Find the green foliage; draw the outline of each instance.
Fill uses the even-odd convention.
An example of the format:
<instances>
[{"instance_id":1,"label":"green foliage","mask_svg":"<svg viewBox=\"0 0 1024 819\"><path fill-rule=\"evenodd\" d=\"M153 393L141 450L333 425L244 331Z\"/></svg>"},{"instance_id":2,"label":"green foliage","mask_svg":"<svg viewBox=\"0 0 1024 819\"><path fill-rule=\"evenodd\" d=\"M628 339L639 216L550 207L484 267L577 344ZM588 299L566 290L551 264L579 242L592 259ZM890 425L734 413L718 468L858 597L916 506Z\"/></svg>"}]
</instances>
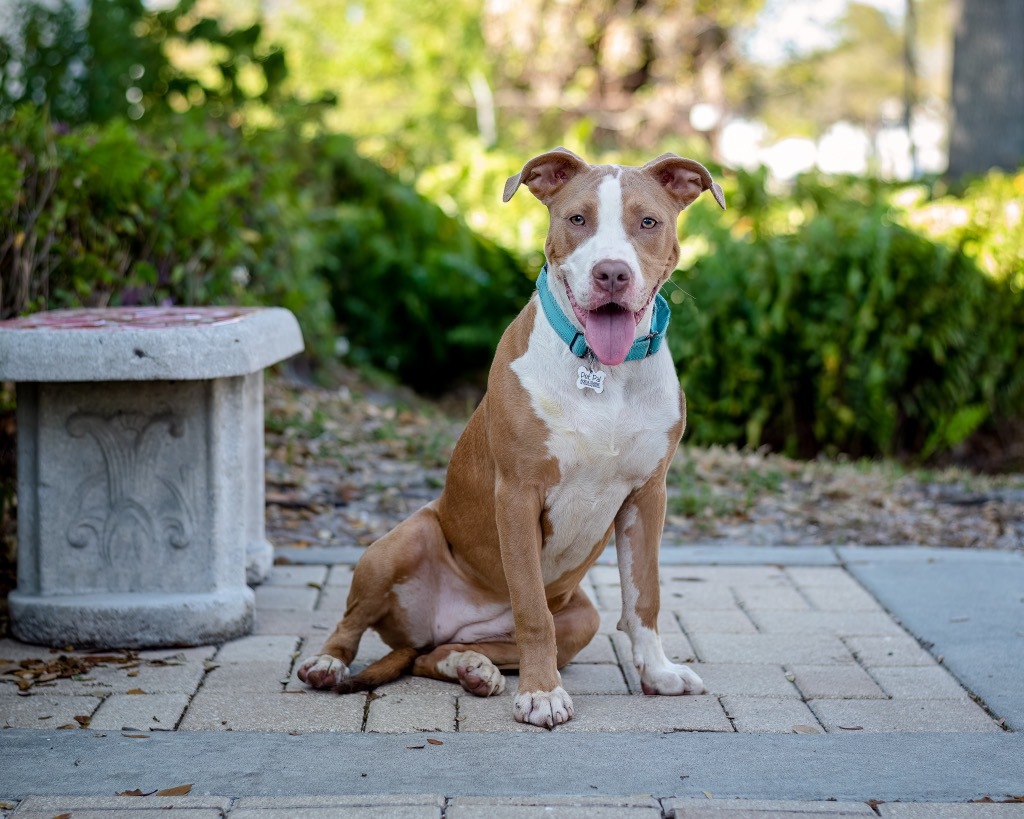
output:
<instances>
[{"instance_id":1,"label":"green foliage","mask_svg":"<svg viewBox=\"0 0 1024 819\"><path fill-rule=\"evenodd\" d=\"M691 409L691 430L695 441L763 445L808 457L822 450L853 454L930 454L956 444L990 418L1019 417L1024 395L1024 378L1018 368L1024 331L1024 294L1010 283L984 274L960 246L935 242L898 223L903 216L886 201L894 191L868 179L830 185L816 178L801 179L791 198L769 200L760 175L741 175L730 205L743 216L730 225L702 203L689 216L685 226L705 239L708 250L677 280L692 300L673 294L675 318L670 340Z\"/></svg>"},{"instance_id":2,"label":"green foliage","mask_svg":"<svg viewBox=\"0 0 1024 819\"><path fill-rule=\"evenodd\" d=\"M77 2L61 0L54 5L18 0L12 15L19 25L0 40L0 122L10 118L19 104L47 105L54 120L72 124L105 122L118 116L137 120L206 104L214 117L250 100L269 102L279 99L278 91L286 73L283 51L263 43L259 23L233 29L196 12L196 0L186 0L163 11L148 11L140 0L92 0L84 13ZM194 64L191 71L180 67L182 62Z\"/></svg>"},{"instance_id":3,"label":"green foliage","mask_svg":"<svg viewBox=\"0 0 1024 819\"><path fill-rule=\"evenodd\" d=\"M182 115L168 119L158 134L115 120L106 125L59 131L41 113L26 107L0 129L0 235L8 238L0 246L0 319L35 310L85 305L188 304L268 304L288 307L298 316L311 351L323 358L333 357L335 320L342 325L354 361L392 372L417 389L436 392L487 366L501 332L527 298L532 286L515 259L355 152L351 139L336 134L304 138L286 121L273 129L245 131L218 120Z\"/></svg>"},{"instance_id":4,"label":"green foliage","mask_svg":"<svg viewBox=\"0 0 1024 819\"><path fill-rule=\"evenodd\" d=\"M484 73L492 63L486 54L481 28L479 0L394 0L385 3L354 0L304 0L279 4L268 12L267 24L274 38L285 45L292 69L288 87L305 96L336 95L341 104L326 118L329 126L359 139L361 151L383 162L389 171L407 174L404 181L411 181L413 168L422 168L451 156L451 140L477 130L471 81L486 83Z\"/></svg>"},{"instance_id":5,"label":"green foliage","mask_svg":"<svg viewBox=\"0 0 1024 819\"><path fill-rule=\"evenodd\" d=\"M158 134L140 131L120 120L70 131L53 127L43 113L25 107L0 128L0 246L0 318L47 308L172 303L197 304L274 304L289 307L299 318L309 343L320 353L330 348L331 320L324 284L314 275L322 238L317 232L317 200L295 182L299 169L280 160L294 134L286 128L247 135L218 121L185 116L170 119Z\"/></svg>"},{"instance_id":6,"label":"green foliage","mask_svg":"<svg viewBox=\"0 0 1024 819\"><path fill-rule=\"evenodd\" d=\"M488 367L500 334L526 301L533 287L509 252L482 238L376 166L357 158L349 140L336 136L326 140L326 154L333 167L334 193L339 203L327 242L328 254L322 273L332 286L331 304L352 348L352 359L397 373L403 381L418 390L437 393L455 380Z\"/></svg>"}]
</instances>

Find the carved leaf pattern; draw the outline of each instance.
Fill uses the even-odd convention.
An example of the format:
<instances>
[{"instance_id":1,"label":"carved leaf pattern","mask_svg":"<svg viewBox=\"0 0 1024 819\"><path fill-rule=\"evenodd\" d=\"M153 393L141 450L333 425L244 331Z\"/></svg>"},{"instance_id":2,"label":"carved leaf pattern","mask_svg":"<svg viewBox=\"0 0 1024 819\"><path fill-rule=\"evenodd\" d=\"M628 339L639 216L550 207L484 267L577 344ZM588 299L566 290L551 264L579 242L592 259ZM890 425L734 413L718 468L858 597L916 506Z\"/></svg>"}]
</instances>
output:
<instances>
[{"instance_id":1,"label":"carved leaf pattern","mask_svg":"<svg viewBox=\"0 0 1024 819\"><path fill-rule=\"evenodd\" d=\"M147 551L154 547L186 548L191 541L195 519L185 474L168 474L168 466L161 456L167 444L183 437L185 431L183 421L169 411L148 416L138 413L120 413L110 416L79 412L67 418L66 429L73 438L89 436L95 440L102 454L104 469L89 475L80 484L75 494L76 516L66 532L70 546L82 549L96 547L107 565L131 568L140 565Z\"/></svg>"}]
</instances>

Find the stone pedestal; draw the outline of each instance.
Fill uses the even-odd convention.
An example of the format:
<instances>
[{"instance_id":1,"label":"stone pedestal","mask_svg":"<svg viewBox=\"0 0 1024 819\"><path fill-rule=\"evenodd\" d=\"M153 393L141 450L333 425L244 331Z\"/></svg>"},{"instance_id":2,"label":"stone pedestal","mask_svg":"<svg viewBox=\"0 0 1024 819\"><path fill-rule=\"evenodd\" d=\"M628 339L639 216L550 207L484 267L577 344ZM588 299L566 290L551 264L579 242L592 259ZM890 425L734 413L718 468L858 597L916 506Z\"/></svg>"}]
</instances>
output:
<instances>
[{"instance_id":1,"label":"stone pedestal","mask_svg":"<svg viewBox=\"0 0 1024 819\"><path fill-rule=\"evenodd\" d=\"M54 645L132 647L201 644L226 640L251 631L254 595L247 585L264 579L272 562L272 549L264 534L263 368L302 350L301 334L292 314L282 309L170 308L57 311L0 323L0 380L17 381L19 588L9 596L12 630L19 640Z\"/></svg>"}]
</instances>

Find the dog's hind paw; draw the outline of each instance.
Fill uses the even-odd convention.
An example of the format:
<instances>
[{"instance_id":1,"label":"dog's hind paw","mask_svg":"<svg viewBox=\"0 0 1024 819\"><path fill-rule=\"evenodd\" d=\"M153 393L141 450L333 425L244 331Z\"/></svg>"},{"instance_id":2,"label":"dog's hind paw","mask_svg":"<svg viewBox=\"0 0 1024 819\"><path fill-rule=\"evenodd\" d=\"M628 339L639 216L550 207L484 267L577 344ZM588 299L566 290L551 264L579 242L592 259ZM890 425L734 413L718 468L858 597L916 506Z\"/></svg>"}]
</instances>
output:
<instances>
[{"instance_id":1,"label":"dog's hind paw","mask_svg":"<svg viewBox=\"0 0 1024 819\"><path fill-rule=\"evenodd\" d=\"M559 685L552 691L528 692L516 694L514 701L513 714L516 721L550 729L569 721L574 715L573 704L569 694Z\"/></svg>"},{"instance_id":2,"label":"dog's hind paw","mask_svg":"<svg viewBox=\"0 0 1024 819\"><path fill-rule=\"evenodd\" d=\"M308 658L301 663L297 670L297 675L301 681L314 688L321 689L332 689L349 677L349 669L342 661L329 655L324 654Z\"/></svg>"},{"instance_id":3,"label":"dog's hind paw","mask_svg":"<svg viewBox=\"0 0 1024 819\"><path fill-rule=\"evenodd\" d=\"M504 693L505 688L505 679L497 667L486 656L474 651L460 652L456 664L456 670L459 681L464 689L475 695L483 697Z\"/></svg>"},{"instance_id":4,"label":"dog's hind paw","mask_svg":"<svg viewBox=\"0 0 1024 819\"><path fill-rule=\"evenodd\" d=\"M648 667L641 670L641 686L644 694L653 695L666 695L701 694L707 691L700 677L687 666L673 663L669 663L664 666L654 668Z\"/></svg>"}]
</instances>

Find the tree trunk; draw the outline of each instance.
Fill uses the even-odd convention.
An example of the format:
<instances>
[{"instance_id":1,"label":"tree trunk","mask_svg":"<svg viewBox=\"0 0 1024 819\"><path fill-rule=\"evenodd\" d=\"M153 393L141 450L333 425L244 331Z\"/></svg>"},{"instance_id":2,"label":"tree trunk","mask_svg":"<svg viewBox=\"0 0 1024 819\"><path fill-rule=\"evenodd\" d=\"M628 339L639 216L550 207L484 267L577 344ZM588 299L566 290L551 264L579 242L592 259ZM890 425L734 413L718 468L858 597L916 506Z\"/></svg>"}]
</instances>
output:
<instances>
[{"instance_id":1,"label":"tree trunk","mask_svg":"<svg viewBox=\"0 0 1024 819\"><path fill-rule=\"evenodd\" d=\"M983 173L994 167L1010 170L1016 170L1024 159L1024 18L1024 3L1020 0L956 0L954 4L956 14L952 87L949 175L954 178L969 174Z\"/></svg>"}]
</instances>

